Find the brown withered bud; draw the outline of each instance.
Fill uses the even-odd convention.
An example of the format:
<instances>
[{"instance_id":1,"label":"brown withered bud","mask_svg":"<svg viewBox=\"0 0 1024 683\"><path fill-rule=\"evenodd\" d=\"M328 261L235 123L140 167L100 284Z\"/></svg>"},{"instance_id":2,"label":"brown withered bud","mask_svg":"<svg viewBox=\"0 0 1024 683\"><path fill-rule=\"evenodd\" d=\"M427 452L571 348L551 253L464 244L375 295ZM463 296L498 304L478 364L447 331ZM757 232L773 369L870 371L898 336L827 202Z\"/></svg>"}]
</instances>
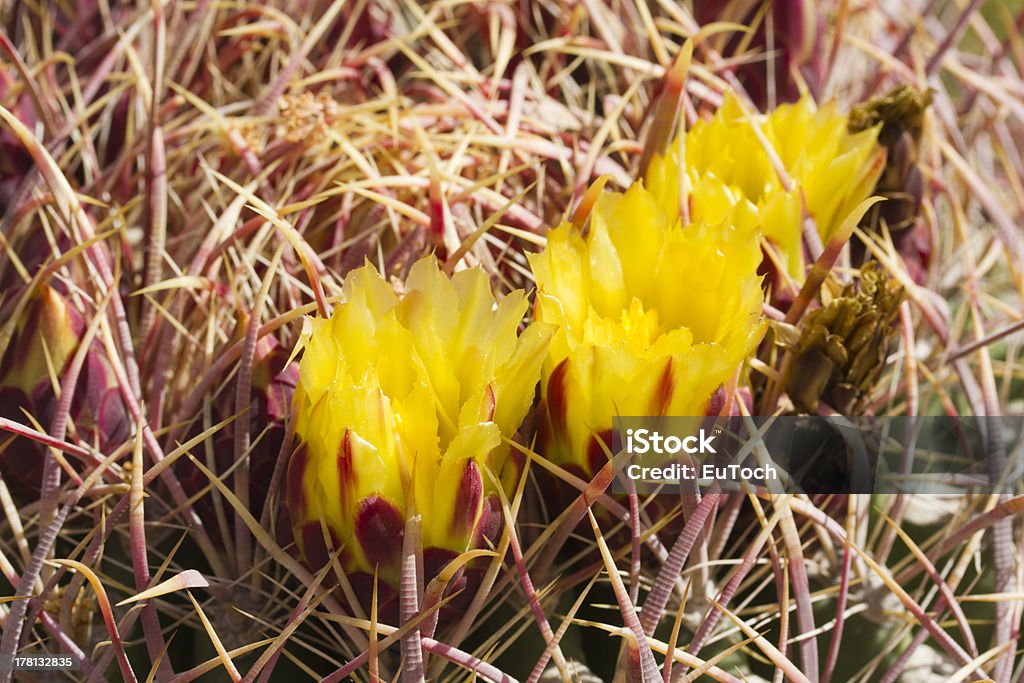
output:
<instances>
[{"instance_id":1,"label":"brown withered bud","mask_svg":"<svg viewBox=\"0 0 1024 683\"><path fill-rule=\"evenodd\" d=\"M902 84L887 94L857 105L849 113L848 128L852 133L881 125L878 140L887 150L886 165L873 193L885 197L887 201L878 204L862 219L861 228L878 233L885 225L915 280L921 283L930 259L930 246L927 233L922 230L915 230L924 191L923 177L918 166L918 152L923 129L925 112L932 100L932 91L918 90L907 84ZM854 239L852 254L855 263L862 263L866 255L865 247Z\"/></svg>"},{"instance_id":2,"label":"brown withered bud","mask_svg":"<svg viewBox=\"0 0 1024 683\"><path fill-rule=\"evenodd\" d=\"M932 90L920 91L908 84L901 84L887 94L856 105L850 110L848 127L852 133L868 129L880 123L882 127L878 139L879 143L891 149L906 133L915 146L920 142L923 127L925 111L932 101Z\"/></svg>"},{"instance_id":3,"label":"brown withered bud","mask_svg":"<svg viewBox=\"0 0 1024 683\"><path fill-rule=\"evenodd\" d=\"M798 411L817 413L819 401L823 400L841 414L851 414L861 411L878 380L895 337L895 323L903 292L873 261L862 267L858 281L847 285L839 296L824 306L809 313L797 327L778 323L776 330L778 342L791 351L793 356L784 373L783 384Z\"/></svg>"}]
</instances>

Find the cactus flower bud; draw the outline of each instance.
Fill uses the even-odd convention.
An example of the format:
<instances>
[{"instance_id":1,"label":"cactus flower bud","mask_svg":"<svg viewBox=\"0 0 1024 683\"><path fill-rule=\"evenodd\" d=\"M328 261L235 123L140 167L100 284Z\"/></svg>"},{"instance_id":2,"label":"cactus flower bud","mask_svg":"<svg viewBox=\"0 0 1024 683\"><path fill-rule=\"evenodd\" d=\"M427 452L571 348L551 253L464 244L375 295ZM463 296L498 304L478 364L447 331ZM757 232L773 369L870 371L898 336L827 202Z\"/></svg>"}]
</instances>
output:
<instances>
[{"instance_id":1,"label":"cactus flower bud","mask_svg":"<svg viewBox=\"0 0 1024 683\"><path fill-rule=\"evenodd\" d=\"M21 314L0 365L0 416L19 422L26 422L25 411L47 429L58 405L53 381L61 382L65 368L78 349L85 327L83 316L53 287L43 284L38 286ZM70 414L78 431L84 435L94 434L101 449L120 444L129 434L129 420L114 377L100 344L96 341L86 354L70 408ZM0 453L0 471L17 496L28 499L39 495L44 449L38 444L19 437Z\"/></svg>"},{"instance_id":2,"label":"cactus flower bud","mask_svg":"<svg viewBox=\"0 0 1024 683\"><path fill-rule=\"evenodd\" d=\"M299 367L299 381L294 398L295 430L301 441L288 466L287 505L298 546L309 564L322 567L327 551L341 550L341 563L349 574L377 575L383 587L397 586L405 520L413 509L421 516L426 580L452 558L496 535L500 519L495 486L516 482L520 461L503 440L514 436L531 405L551 332L536 323L516 334L528 304L522 291L512 292L496 304L487 275L475 268L445 276L432 256L413 264L402 295L396 295L381 275L369 264L349 274L343 286L344 300L328 319L314 318Z\"/></svg>"},{"instance_id":3,"label":"cactus flower bud","mask_svg":"<svg viewBox=\"0 0 1024 683\"><path fill-rule=\"evenodd\" d=\"M763 298L756 270L761 257L757 237L757 225L749 203L741 203L722 211L718 222L683 225L677 211L669 210L656 194L637 182L625 194L605 193L596 202L585 234L568 222L549 232L545 250L528 257L538 286L535 308L536 320L558 326L543 371L540 452L555 463L590 476L606 462L605 448L615 415L703 415L716 388L732 376L759 342L765 328L760 320Z\"/></svg>"}]
</instances>

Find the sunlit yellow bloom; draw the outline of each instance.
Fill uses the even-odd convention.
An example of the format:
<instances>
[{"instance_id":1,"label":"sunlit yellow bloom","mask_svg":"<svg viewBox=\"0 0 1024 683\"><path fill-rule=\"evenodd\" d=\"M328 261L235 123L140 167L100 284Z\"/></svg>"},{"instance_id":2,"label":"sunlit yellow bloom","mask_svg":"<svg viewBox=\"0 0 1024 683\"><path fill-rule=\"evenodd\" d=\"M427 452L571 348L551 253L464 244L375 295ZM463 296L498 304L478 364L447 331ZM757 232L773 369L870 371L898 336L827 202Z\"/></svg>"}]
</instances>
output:
<instances>
[{"instance_id":1,"label":"sunlit yellow bloom","mask_svg":"<svg viewBox=\"0 0 1024 683\"><path fill-rule=\"evenodd\" d=\"M718 223L735 204L747 204L751 212L756 212L762 233L777 247L791 277L802 282L805 262L801 242L803 208L815 222L822 242L826 243L850 212L870 195L885 164L885 151L876 144L878 126L852 134L848 132L846 116L832 103L817 107L808 95L793 104L780 106L773 113L753 119L745 113L731 93L711 120L698 122L684 137L688 201L692 221ZM678 213L679 198L679 167L678 146L671 153L654 158L646 176L647 185L666 213ZM765 148L752 127L757 124L793 183L786 192Z\"/></svg>"},{"instance_id":2,"label":"sunlit yellow bloom","mask_svg":"<svg viewBox=\"0 0 1024 683\"><path fill-rule=\"evenodd\" d=\"M590 475L607 460L601 441L607 441L614 415L702 415L714 390L734 374L759 341L765 328L760 320L763 296L756 270L761 259L756 211L742 202L724 209L722 221L685 224L654 194L637 182L625 194L605 193L597 200L585 235L569 222L549 232L545 250L528 258L537 282L535 320L557 326L544 369L541 453L558 464L574 466Z\"/></svg>"},{"instance_id":3,"label":"sunlit yellow bloom","mask_svg":"<svg viewBox=\"0 0 1024 683\"><path fill-rule=\"evenodd\" d=\"M423 546L453 555L480 544L484 534L494 533L499 521L492 474L507 486L517 476L517 461L501 438L514 436L531 405L551 332L536 324L516 333L528 305L523 291L513 292L496 304L487 276L479 269L463 270L449 279L430 256L414 264L400 297L371 265L350 273L343 286L344 300L328 319L314 319L300 365L300 378L294 401L296 412L295 429L303 444L290 461L288 488L289 510L298 543L310 562L323 561L323 524L334 548L343 548L342 561L350 571L374 572L393 582L396 578L406 517L413 504L422 517Z\"/></svg>"}]
</instances>

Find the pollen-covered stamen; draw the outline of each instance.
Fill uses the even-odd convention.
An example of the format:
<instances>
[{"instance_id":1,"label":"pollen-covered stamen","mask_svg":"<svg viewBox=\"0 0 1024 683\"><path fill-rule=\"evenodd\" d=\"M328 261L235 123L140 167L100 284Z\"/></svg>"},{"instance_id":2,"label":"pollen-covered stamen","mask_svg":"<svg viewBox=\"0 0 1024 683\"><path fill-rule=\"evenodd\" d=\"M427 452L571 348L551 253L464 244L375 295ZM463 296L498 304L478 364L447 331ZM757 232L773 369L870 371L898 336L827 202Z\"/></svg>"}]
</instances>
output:
<instances>
[{"instance_id":1,"label":"pollen-covered stamen","mask_svg":"<svg viewBox=\"0 0 1024 683\"><path fill-rule=\"evenodd\" d=\"M634 297L631 301L629 307L621 313L621 325L629 342L634 348L641 349L646 348L656 340L663 332L657 309L645 310L641 301Z\"/></svg>"}]
</instances>

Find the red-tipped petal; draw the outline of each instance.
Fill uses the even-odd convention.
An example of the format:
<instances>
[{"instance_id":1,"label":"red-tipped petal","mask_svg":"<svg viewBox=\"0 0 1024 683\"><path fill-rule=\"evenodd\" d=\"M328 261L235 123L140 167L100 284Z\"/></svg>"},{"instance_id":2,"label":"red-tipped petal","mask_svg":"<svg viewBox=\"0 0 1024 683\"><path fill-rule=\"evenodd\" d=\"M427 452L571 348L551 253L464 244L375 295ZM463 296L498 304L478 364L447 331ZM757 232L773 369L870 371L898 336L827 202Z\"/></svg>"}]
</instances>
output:
<instances>
[{"instance_id":1,"label":"red-tipped petal","mask_svg":"<svg viewBox=\"0 0 1024 683\"><path fill-rule=\"evenodd\" d=\"M378 566L386 570L396 569L400 561L405 522L402 514L396 507L384 498L374 495L365 499L360 503L355 522L355 535L370 566Z\"/></svg>"},{"instance_id":2,"label":"red-tipped petal","mask_svg":"<svg viewBox=\"0 0 1024 683\"><path fill-rule=\"evenodd\" d=\"M336 457L336 463L340 493L340 497L343 508L347 491L353 490L356 484L357 476L353 466L352 445L352 436L351 431L346 429Z\"/></svg>"},{"instance_id":3,"label":"red-tipped petal","mask_svg":"<svg viewBox=\"0 0 1024 683\"><path fill-rule=\"evenodd\" d=\"M488 383L484 396L484 402L482 414L482 419L485 421L489 421L493 419L496 407L496 398L492 382Z\"/></svg>"},{"instance_id":4,"label":"red-tipped petal","mask_svg":"<svg viewBox=\"0 0 1024 683\"><path fill-rule=\"evenodd\" d=\"M484 499L480 517L477 523L473 546L479 548L486 548L493 544L496 544L503 525L503 518L498 497L491 494Z\"/></svg>"},{"instance_id":5,"label":"red-tipped petal","mask_svg":"<svg viewBox=\"0 0 1024 683\"><path fill-rule=\"evenodd\" d=\"M465 465L454 503L454 510L450 530L453 537L458 538L470 537L476 525L480 510L483 494L483 483L481 473L475 461L469 459Z\"/></svg>"},{"instance_id":6,"label":"red-tipped petal","mask_svg":"<svg viewBox=\"0 0 1024 683\"><path fill-rule=\"evenodd\" d=\"M651 415L665 415L671 403L675 388L674 357L669 357L659 378L657 387L651 399L650 412Z\"/></svg>"},{"instance_id":7,"label":"red-tipped petal","mask_svg":"<svg viewBox=\"0 0 1024 683\"><path fill-rule=\"evenodd\" d=\"M551 429L557 434L564 433L567 421L567 374L569 366L567 357L557 365L552 372L547 385L547 393L546 400Z\"/></svg>"}]
</instances>

